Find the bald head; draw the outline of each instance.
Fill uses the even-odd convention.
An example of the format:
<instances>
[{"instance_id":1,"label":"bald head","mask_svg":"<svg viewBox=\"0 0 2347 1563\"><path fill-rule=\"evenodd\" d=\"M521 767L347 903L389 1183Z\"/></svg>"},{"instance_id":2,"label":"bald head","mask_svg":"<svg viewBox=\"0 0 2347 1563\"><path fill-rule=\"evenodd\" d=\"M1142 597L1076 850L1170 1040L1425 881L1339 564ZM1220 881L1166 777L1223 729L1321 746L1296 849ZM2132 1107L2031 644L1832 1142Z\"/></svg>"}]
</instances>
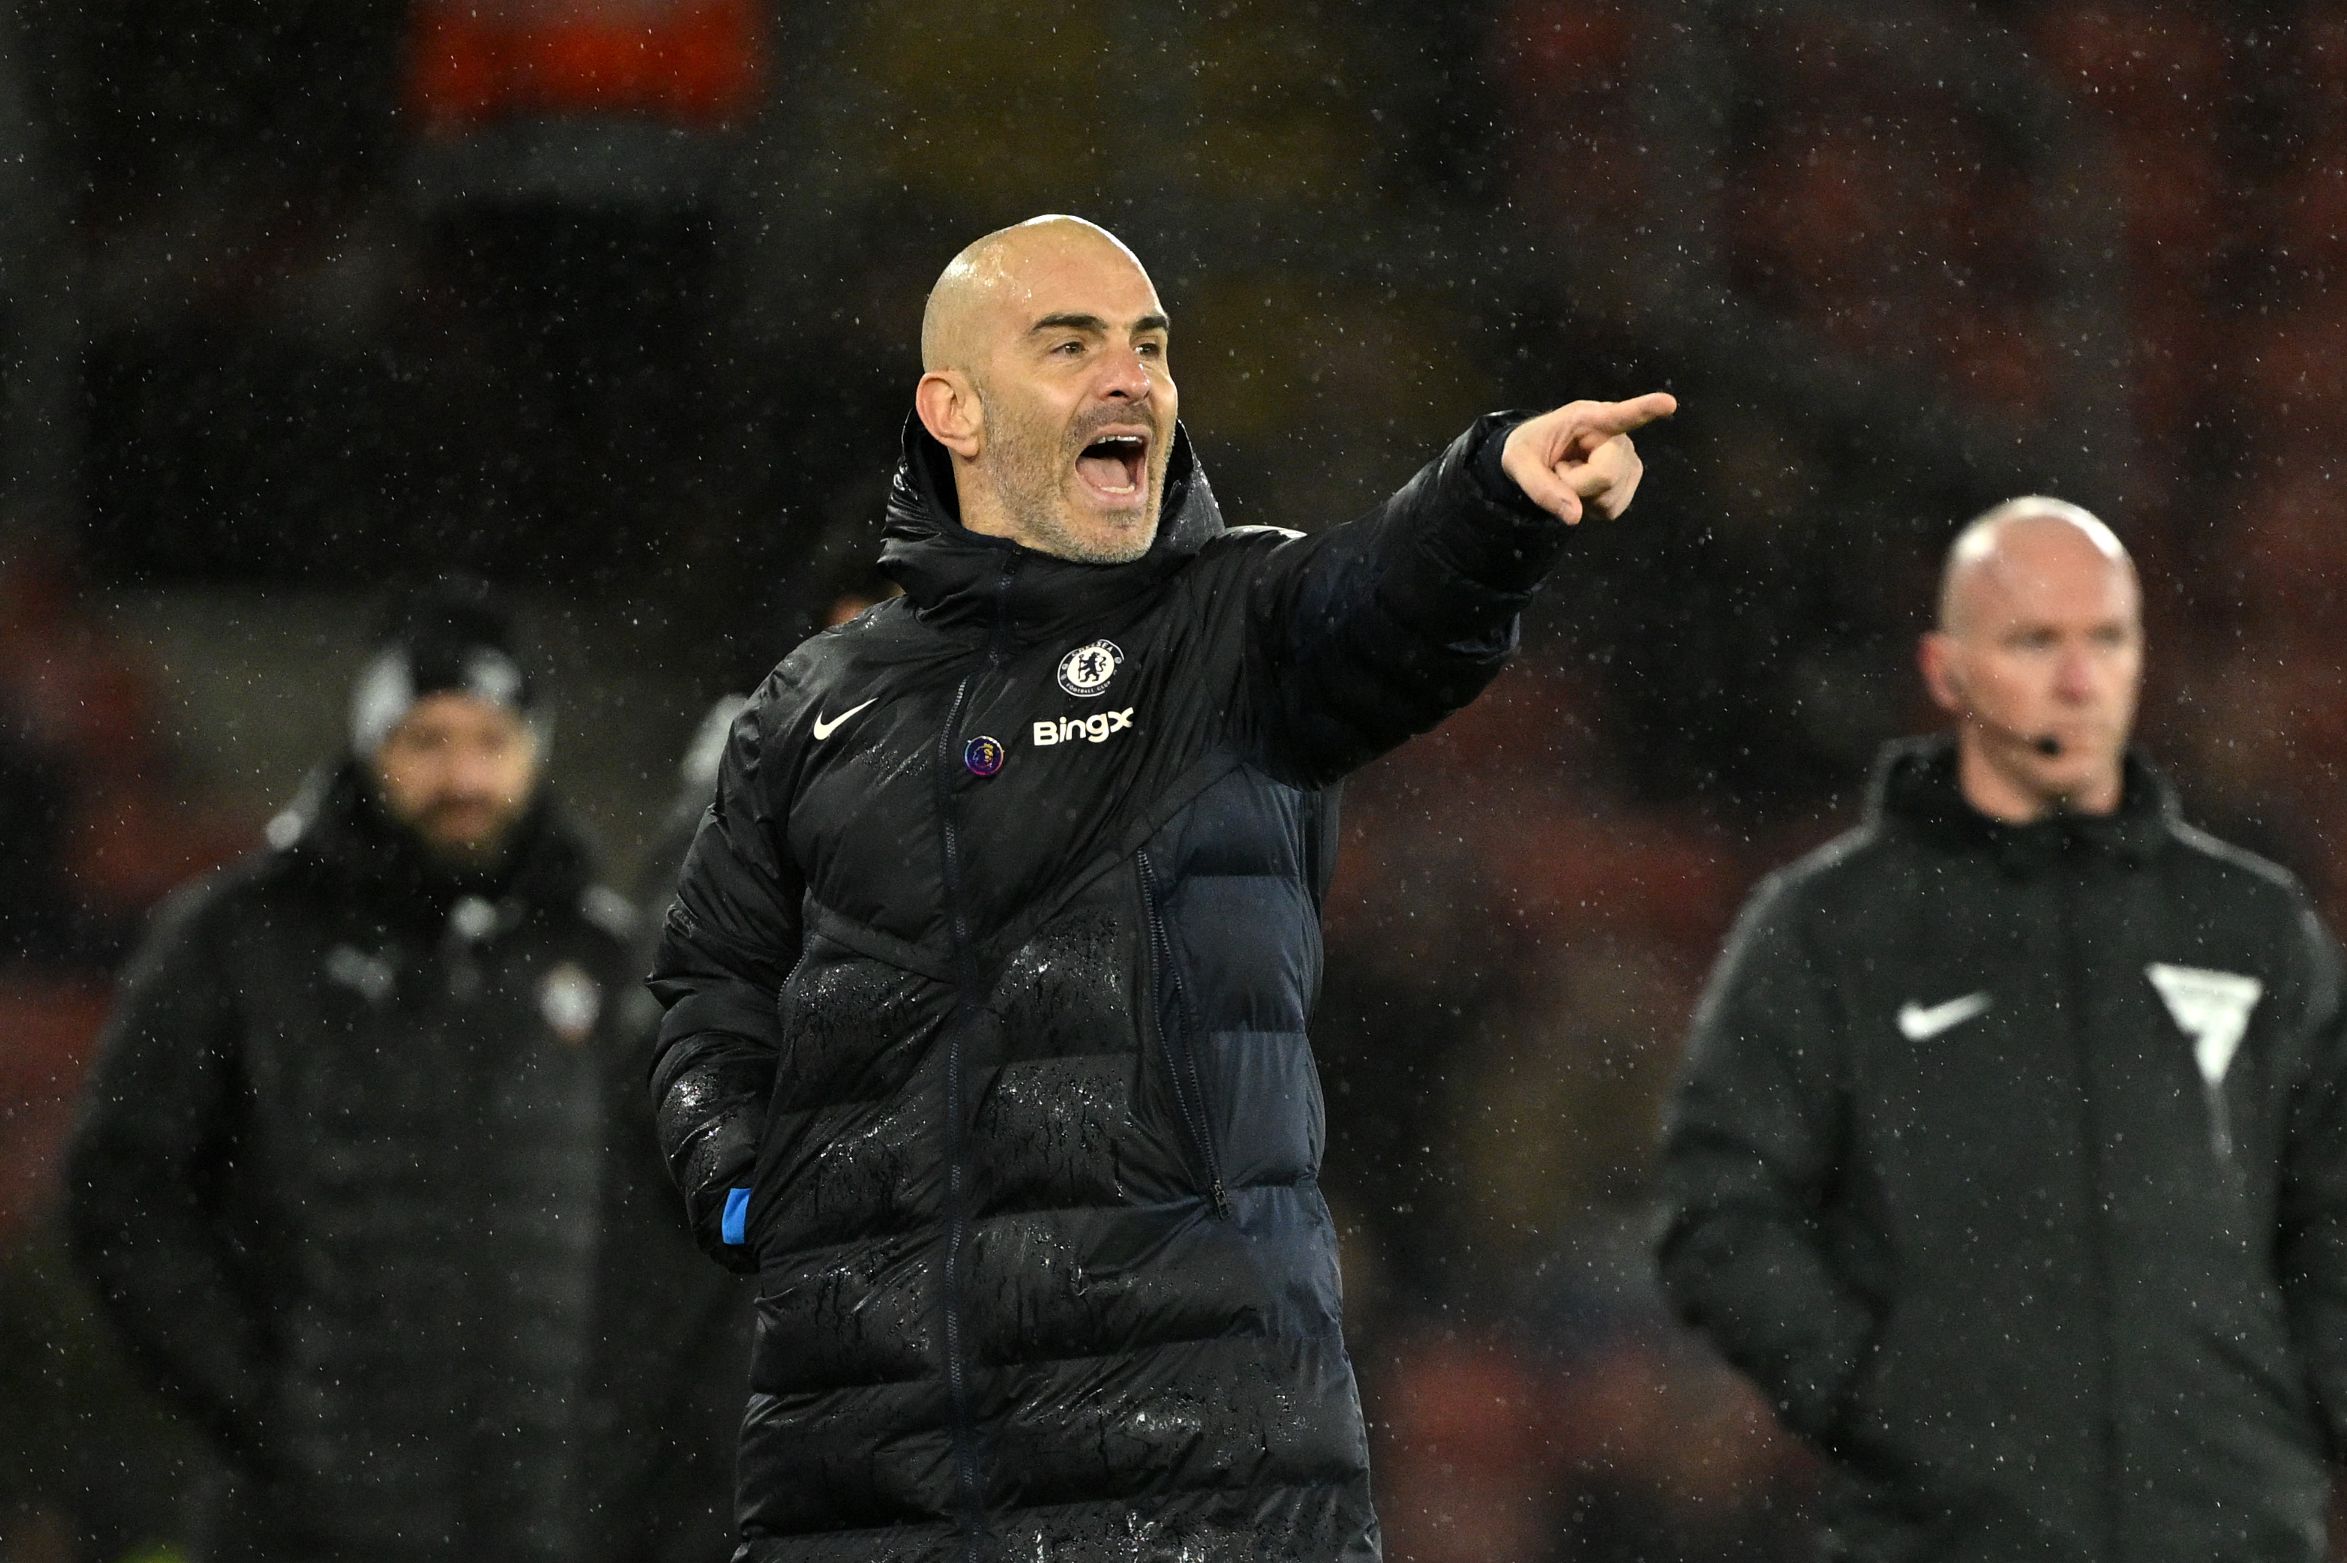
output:
<instances>
[{"instance_id":1,"label":"bald head","mask_svg":"<svg viewBox=\"0 0 2347 1563\"><path fill-rule=\"evenodd\" d=\"M1155 537L1176 429L1179 396L1167 362L1171 325L1146 273L1131 251L1100 227L1076 217L1044 216L984 236L953 257L929 295L923 321L924 371L915 393L915 409L925 431L950 455L960 523L971 531L1002 536L1042 553L1087 563L1126 563L1146 553Z\"/></svg>"},{"instance_id":2,"label":"bald head","mask_svg":"<svg viewBox=\"0 0 2347 1563\"><path fill-rule=\"evenodd\" d=\"M928 296L920 332L924 373L945 370L975 371L990 346L988 327L1007 311L1015 317L1031 291L1033 274L1046 266L1073 259L1112 258L1146 279L1146 272L1133 252L1106 230L1082 218L1057 214L1040 216L984 235L964 248L946 266Z\"/></svg>"},{"instance_id":3,"label":"bald head","mask_svg":"<svg viewBox=\"0 0 2347 1563\"><path fill-rule=\"evenodd\" d=\"M2098 566L2123 578L2130 598L2136 593L2134 566L2122 543L2104 522L2080 506L2045 496L2025 496L2001 503L1969 522L1949 547L1940 583L1938 626L1944 633L1961 634L1980 621L1987 601L2010 594L2023 577L2041 578L2051 569L2066 567L2094 573Z\"/></svg>"},{"instance_id":4,"label":"bald head","mask_svg":"<svg viewBox=\"0 0 2347 1563\"><path fill-rule=\"evenodd\" d=\"M1920 644L1922 668L1935 702L1956 718L1960 784L1969 803L1992 818L2023 823L2056 811L2106 813L2118 807L2123 791L2123 756L2136 709L2142 664L2141 602L2134 566L2120 542L2098 518L2074 505L2038 495L1999 504L1966 526L1950 548L1942 580L1939 627Z\"/></svg>"}]
</instances>

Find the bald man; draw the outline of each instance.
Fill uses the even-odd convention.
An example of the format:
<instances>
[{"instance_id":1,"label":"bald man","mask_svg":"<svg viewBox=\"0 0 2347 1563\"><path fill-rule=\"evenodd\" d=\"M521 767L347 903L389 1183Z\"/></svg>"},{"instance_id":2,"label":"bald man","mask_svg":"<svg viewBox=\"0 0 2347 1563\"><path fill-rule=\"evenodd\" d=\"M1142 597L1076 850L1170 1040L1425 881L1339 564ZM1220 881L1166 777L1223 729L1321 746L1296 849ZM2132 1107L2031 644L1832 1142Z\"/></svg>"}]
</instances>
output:
<instances>
[{"instance_id":1,"label":"bald man","mask_svg":"<svg viewBox=\"0 0 2347 1563\"><path fill-rule=\"evenodd\" d=\"M1821 1504L1828 1558L2137 1563L2323 1559L2332 1450L2347 1448L2347 1100L2338 949L2288 874L2182 824L2169 786L2128 744L2142 672L2140 594L2132 561L2108 527L2078 506L2033 496L1996 507L1961 531L1947 557L1937 626L1920 643L1921 673L1954 734L1887 750L1864 826L1766 880L1744 910L1700 1008L1666 1139L1661 1269L1672 1300L1830 1461Z\"/></svg>"},{"instance_id":2,"label":"bald man","mask_svg":"<svg viewBox=\"0 0 2347 1563\"><path fill-rule=\"evenodd\" d=\"M1618 516L1641 472L1629 432L1673 407L1666 395L1483 419L1371 515L1312 534L1225 526L1179 421L1168 313L1136 257L1097 226L1053 216L984 237L952 260L933 290L880 562L905 593L794 650L737 724L668 921L653 988L669 1006L653 1078L664 1146L706 1247L759 1279L757 1333L738 1469L741 1560L1365 1560L1379 1555L1361 1414L1341 1331L1335 1233L1317 1184L1324 1108L1305 1032L1321 965L1318 913L1334 858L1336 780L1475 696L1510 653L1521 609L1584 515Z\"/></svg>"}]
</instances>

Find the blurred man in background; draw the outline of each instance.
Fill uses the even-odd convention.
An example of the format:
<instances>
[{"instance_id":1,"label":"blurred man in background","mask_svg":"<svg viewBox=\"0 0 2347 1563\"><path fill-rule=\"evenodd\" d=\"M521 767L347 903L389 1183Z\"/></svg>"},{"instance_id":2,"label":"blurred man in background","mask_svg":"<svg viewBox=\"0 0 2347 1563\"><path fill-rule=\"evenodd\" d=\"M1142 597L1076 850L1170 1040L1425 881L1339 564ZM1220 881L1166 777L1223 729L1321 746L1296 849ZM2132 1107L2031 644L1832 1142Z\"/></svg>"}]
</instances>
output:
<instances>
[{"instance_id":1,"label":"blurred man in background","mask_svg":"<svg viewBox=\"0 0 2347 1563\"><path fill-rule=\"evenodd\" d=\"M2129 745L2142 669L2141 602L2134 566L2107 526L2075 505L2028 497L1988 511L1954 541L1920 666L1955 735L1891 746L1880 765L1868 823L1765 882L1745 909L1700 1008L1666 1143L1662 1275L1676 1304L1832 1461L1822 1510L1835 1559L2315 1562L2324 1555L2330 1450L2347 1447L2347 1067L2337 947L2286 873L2183 825L2167 782Z\"/></svg>"},{"instance_id":2,"label":"blurred man in background","mask_svg":"<svg viewBox=\"0 0 2347 1563\"><path fill-rule=\"evenodd\" d=\"M699 1261L693 1233L682 1217L649 1115L642 1110L643 1075L660 1026L660 1006L640 980L629 980L605 1008L614 1116L597 1299L592 1408L596 1427L588 1442L590 1535L578 1554L584 1563L724 1563L733 1553L732 1499L734 1455L751 1328L749 1281ZM678 799L651 845L636 882L647 903L669 894L713 789L728 730L748 701L738 694L720 697L706 713L680 768ZM654 923L640 928L627 966L633 979L652 963L659 929Z\"/></svg>"},{"instance_id":3,"label":"blurred man in background","mask_svg":"<svg viewBox=\"0 0 2347 1563\"><path fill-rule=\"evenodd\" d=\"M1377 1555L1361 1413L1340 1326L1335 1228L1317 1186L1322 1103L1304 1030L1320 967L1317 912L1334 860L1334 781L1475 696L1514 648L1519 613L1584 512L1619 514L1641 470L1626 433L1673 409L1667 395L1480 422L1371 516L1308 538L1266 527L1227 531L1178 421L1166 313L1133 254L1091 223L1048 217L986 236L957 256L932 290L882 560L905 594L807 642L782 663L733 729L711 807L687 860L654 975L669 1009L654 1079L664 1145L706 1247L761 1279L741 1461L742 1558L1274 1559L1318 1563Z\"/></svg>"},{"instance_id":4,"label":"blurred man in background","mask_svg":"<svg viewBox=\"0 0 2347 1563\"><path fill-rule=\"evenodd\" d=\"M229 1477L212 1526L208 1557L287 1560L570 1559L577 1555L576 1417L583 1395L610 1074L590 1046L603 998L623 979L625 907L591 882L588 853L544 788L547 722L503 611L479 591L450 586L400 609L353 689L349 752L270 827L267 851L179 896L134 962L96 1063L69 1157L69 1220L75 1249L101 1304L150 1382L208 1433Z\"/></svg>"}]
</instances>

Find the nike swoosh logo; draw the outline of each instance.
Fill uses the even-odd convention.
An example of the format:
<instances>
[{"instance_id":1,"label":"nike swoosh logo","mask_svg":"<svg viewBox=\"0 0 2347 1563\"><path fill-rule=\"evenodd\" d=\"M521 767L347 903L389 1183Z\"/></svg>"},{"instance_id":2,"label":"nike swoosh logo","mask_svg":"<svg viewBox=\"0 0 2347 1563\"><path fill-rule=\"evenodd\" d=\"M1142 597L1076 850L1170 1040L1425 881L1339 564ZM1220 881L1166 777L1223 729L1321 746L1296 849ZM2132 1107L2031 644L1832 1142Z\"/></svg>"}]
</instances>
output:
<instances>
[{"instance_id":1,"label":"nike swoosh logo","mask_svg":"<svg viewBox=\"0 0 2347 1563\"><path fill-rule=\"evenodd\" d=\"M873 697L833 718L827 720L819 716L813 723L812 734L815 741L824 742L842 724L875 702L878 697Z\"/></svg>"},{"instance_id":2,"label":"nike swoosh logo","mask_svg":"<svg viewBox=\"0 0 2347 1563\"><path fill-rule=\"evenodd\" d=\"M1993 1003L1992 997L1987 991L1980 991L1928 1007L1912 1002L1902 1007L1897 1018L1899 1029L1908 1040L1920 1042L1936 1036L1985 1012Z\"/></svg>"}]
</instances>

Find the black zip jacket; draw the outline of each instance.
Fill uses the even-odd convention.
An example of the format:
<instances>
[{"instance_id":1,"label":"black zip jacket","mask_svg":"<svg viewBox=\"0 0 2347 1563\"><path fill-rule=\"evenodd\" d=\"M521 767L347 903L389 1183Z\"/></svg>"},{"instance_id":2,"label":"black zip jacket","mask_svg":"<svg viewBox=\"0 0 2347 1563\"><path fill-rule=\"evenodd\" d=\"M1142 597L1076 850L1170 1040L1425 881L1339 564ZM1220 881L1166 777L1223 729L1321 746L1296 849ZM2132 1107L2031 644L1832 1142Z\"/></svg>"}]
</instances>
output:
<instances>
[{"instance_id":1,"label":"black zip jacket","mask_svg":"<svg viewBox=\"0 0 2347 1563\"><path fill-rule=\"evenodd\" d=\"M762 1277L738 1499L746 1559L1362 1559L1377 1555L1362 1422L1340 1325L1335 1231L1317 1187L1323 1102L1304 1030L1322 966L1318 914L1334 851L1334 780L1474 696L1513 649L1518 611L1566 536L1498 471L1496 418L1478 426L1374 513L1316 536L1223 527L1206 482L1177 434L1160 537L1143 560L1106 568L1048 558L957 525L944 452L910 424L882 561L907 594L805 644L781 664L734 730L715 799L684 870L653 984L669 1007L653 1083L673 1171L710 1246L723 1250L728 1208Z\"/></svg>"},{"instance_id":2,"label":"black zip jacket","mask_svg":"<svg viewBox=\"0 0 2347 1563\"><path fill-rule=\"evenodd\" d=\"M67 1214L77 1259L149 1381L212 1434L235 1480L212 1524L210 1557L567 1560L575 1556L573 1451L612 1072L592 1056L594 1012L624 969L623 905L590 884L584 848L542 803L521 825L510 871L473 884L436 877L347 765L271 826L272 848L176 897L131 968L98 1053L69 1153Z\"/></svg>"},{"instance_id":3,"label":"black zip jacket","mask_svg":"<svg viewBox=\"0 0 2347 1563\"><path fill-rule=\"evenodd\" d=\"M2282 871L2181 824L2165 782L2131 756L2117 814L2000 826L1961 799L1952 744L1936 740L1889 751L1866 826L1766 881L1744 911L1701 1006L1665 1146L1662 1274L1676 1306L1833 1458L1824 1507L1832 1557L2133 1563L2321 1559L2331 1454L2347 1426L2347 1120L2338 949Z\"/></svg>"}]
</instances>

